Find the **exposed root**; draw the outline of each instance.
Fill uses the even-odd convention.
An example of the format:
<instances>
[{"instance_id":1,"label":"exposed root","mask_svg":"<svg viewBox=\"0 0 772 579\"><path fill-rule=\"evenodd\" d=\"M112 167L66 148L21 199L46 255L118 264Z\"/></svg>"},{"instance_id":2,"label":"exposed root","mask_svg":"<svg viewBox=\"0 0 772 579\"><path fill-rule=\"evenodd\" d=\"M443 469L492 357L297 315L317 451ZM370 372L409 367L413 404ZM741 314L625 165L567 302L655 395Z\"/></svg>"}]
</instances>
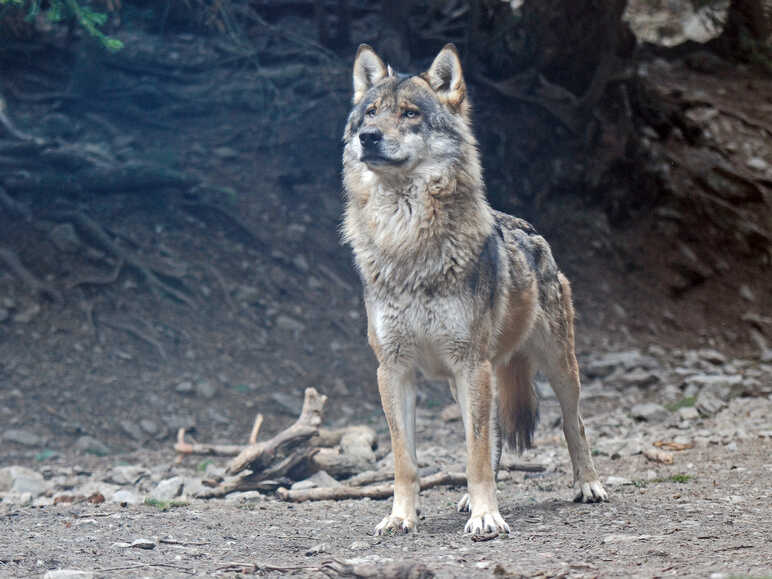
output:
<instances>
[{"instance_id":1,"label":"exposed root","mask_svg":"<svg viewBox=\"0 0 772 579\"><path fill-rule=\"evenodd\" d=\"M38 294L57 302L61 301L61 295L56 289L52 288L40 280L23 265L17 254L8 248L0 247L0 261L4 262L10 271L23 283Z\"/></svg>"},{"instance_id":2,"label":"exposed root","mask_svg":"<svg viewBox=\"0 0 772 579\"><path fill-rule=\"evenodd\" d=\"M115 329L123 331L133 336L146 343L155 349L163 360L169 359L162 344L157 340L135 325L130 323L114 319L100 314L97 319L103 325Z\"/></svg>"}]
</instances>

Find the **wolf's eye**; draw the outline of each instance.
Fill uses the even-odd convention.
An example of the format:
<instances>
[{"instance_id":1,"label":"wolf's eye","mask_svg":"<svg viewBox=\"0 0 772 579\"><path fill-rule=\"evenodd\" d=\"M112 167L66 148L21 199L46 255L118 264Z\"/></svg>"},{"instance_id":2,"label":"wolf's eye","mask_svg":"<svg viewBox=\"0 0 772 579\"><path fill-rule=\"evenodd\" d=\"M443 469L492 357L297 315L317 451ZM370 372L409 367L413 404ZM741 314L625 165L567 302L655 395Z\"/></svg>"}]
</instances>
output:
<instances>
[{"instance_id":1,"label":"wolf's eye","mask_svg":"<svg viewBox=\"0 0 772 579\"><path fill-rule=\"evenodd\" d=\"M365 114L369 117L373 118L376 114L376 108L373 106L367 109Z\"/></svg>"},{"instance_id":2,"label":"wolf's eye","mask_svg":"<svg viewBox=\"0 0 772 579\"><path fill-rule=\"evenodd\" d=\"M408 109L403 112L403 117L408 119L412 119L416 118L420 115L419 111L412 109Z\"/></svg>"}]
</instances>

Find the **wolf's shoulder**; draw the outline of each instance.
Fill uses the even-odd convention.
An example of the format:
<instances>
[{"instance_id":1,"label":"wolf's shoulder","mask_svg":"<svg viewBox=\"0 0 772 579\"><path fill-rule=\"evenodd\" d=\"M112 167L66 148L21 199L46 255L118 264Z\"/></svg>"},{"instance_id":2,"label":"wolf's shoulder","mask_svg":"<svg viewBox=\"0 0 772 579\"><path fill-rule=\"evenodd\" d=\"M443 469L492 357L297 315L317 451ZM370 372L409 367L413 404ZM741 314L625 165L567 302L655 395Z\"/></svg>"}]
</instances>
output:
<instances>
[{"instance_id":1,"label":"wolf's shoulder","mask_svg":"<svg viewBox=\"0 0 772 579\"><path fill-rule=\"evenodd\" d=\"M509 257L510 265L516 269L522 269L525 264L536 272L540 279L545 280L557 277L558 269L549 245L545 238L541 236L533 225L524 219L498 211L494 211L495 225L502 239Z\"/></svg>"}]
</instances>

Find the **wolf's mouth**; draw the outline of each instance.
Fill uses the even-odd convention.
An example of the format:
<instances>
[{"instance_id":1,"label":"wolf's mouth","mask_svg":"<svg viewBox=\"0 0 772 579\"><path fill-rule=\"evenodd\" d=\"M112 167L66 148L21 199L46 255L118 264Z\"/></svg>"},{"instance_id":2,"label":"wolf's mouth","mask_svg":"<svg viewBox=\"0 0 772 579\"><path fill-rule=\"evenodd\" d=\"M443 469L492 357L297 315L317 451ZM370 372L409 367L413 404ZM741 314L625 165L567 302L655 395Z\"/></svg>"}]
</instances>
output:
<instances>
[{"instance_id":1,"label":"wolf's mouth","mask_svg":"<svg viewBox=\"0 0 772 579\"><path fill-rule=\"evenodd\" d=\"M387 157L379 153L371 152L364 152L360 158L361 161L369 166L398 166L404 164L407 160L407 158L395 158Z\"/></svg>"}]
</instances>

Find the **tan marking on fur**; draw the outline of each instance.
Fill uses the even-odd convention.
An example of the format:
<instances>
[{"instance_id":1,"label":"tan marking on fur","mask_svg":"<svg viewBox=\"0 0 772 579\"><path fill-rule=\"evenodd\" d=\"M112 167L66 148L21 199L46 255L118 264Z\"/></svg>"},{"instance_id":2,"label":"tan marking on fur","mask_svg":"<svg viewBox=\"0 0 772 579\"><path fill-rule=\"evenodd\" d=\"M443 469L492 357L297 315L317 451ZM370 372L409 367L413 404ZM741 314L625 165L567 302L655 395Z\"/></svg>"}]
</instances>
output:
<instances>
[{"instance_id":1,"label":"tan marking on fur","mask_svg":"<svg viewBox=\"0 0 772 579\"><path fill-rule=\"evenodd\" d=\"M522 292L512 291L510 294L505 318L501 325L501 329L497 341L494 362L498 363L509 356L520 347L524 340L532 330L538 305L538 288L535 278L529 287Z\"/></svg>"}]
</instances>

